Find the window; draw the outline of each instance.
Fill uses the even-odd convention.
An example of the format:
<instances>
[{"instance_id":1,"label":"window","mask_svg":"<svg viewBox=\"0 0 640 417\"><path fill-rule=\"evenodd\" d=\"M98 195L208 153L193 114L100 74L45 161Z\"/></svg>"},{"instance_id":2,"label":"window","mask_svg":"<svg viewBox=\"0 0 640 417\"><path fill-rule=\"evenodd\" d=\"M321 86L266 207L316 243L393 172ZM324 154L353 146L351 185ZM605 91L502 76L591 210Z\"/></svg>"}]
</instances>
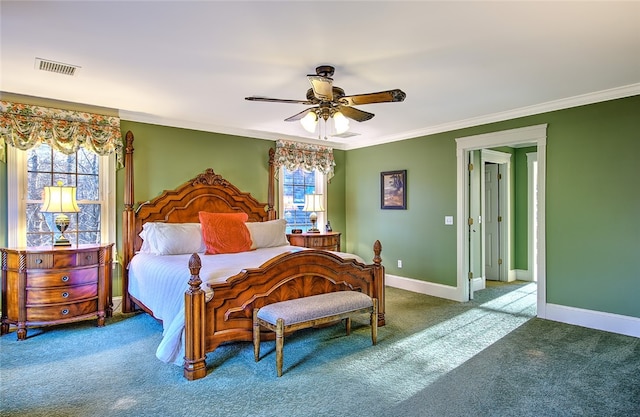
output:
<instances>
[{"instance_id":1,"label":"window","mask_svg":"<svg viewBox=\"0 0 640 417\"><path fill-rule=\"evenodd\" d=\"M279 179L280 195L279 207L280 211L279 216L287 221L286 232L290 233L292 229L301 229L304 231L312 227L309 218L310 213L303 211L305 200L305 195L310 194L322 194L324 199L324 208L326 209L325 179L325 175L317 170L307 171L300 169L291 171L284 166L280 168ZM325 212L317 212L318 217L317 224L318 229L324 230L326 222L325 219Z\"/></svg>"},{"instance_id":2,"label":"window","mask_svg":"<svg viewBox=\"0 0 640 417\"><path fill-rule=\"evenodd\" d=\"M15 247L53 245L54 237L60 234L53 223L54 213L40 213L43 186L56 185L59 180L65 185L77 187L77 199L80 213L67 213L70 219L70 224L65 234L72 244L84 244L106 242L114 242L115 235L115 155L100 156L81 146L76 153L68 155L52 149L49 145L43 144L25 151L18 150L13 147L7 147L8 167L9 245Z\"/></svg>"}]
</instances>

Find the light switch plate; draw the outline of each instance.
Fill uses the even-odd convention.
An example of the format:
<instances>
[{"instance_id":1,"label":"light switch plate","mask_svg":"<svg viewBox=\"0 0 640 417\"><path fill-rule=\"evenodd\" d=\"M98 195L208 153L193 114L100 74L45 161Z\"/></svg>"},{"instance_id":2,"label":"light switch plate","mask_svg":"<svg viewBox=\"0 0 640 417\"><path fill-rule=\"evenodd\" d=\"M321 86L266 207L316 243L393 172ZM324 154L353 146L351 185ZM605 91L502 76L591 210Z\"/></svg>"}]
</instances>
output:
<instances>
[{"instance_id":1,"label":"light switch plate","mask_svg":"<svg viewBox=\"0 0 640 417\"><path fill-rule=\"evenodd\" d=\"M445 216L445 225L453 225L454 223L454 217L452 216Z\"/></svg>"}]
</instances>

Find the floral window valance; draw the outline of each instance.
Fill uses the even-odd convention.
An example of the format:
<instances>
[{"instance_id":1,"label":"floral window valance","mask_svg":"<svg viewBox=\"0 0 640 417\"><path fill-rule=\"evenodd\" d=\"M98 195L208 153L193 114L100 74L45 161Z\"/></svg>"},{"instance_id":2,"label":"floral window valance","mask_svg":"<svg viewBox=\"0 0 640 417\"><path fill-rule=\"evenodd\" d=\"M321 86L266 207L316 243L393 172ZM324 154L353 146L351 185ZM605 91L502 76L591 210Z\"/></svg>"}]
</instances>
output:
<instances>
[{"instance_id":1,"label":"floral window valance","mask_svg":"<svg viewBox=\"0 0 640 417\"><path fill-rule=\"evenodd\" d=\"M66 154L75 153L79 147L84 147L102 156L108 155L115 152L119 168L123 166L123 148L120 127L120 118L77 111L71 111L31 105L0 101L0 160L6 162L5 146L10 145L22 150L27 150L42 144L47 144L56 150Z\"/></svg>"},{"instance_id":2,"label":"floral window valance","mask_svg":"<svg viewBox=\"0 0 640 417\"><path fill-rule=\"evenodd\" d=\"M301 168L307 171L312 171L316 169L326 175L327 182L333 177L335 163L332 148L323 146L282 140L278 140L276 144L274 160L276 168L285 167L290 170L296 170Z\"/></svg>"}]
</instances>

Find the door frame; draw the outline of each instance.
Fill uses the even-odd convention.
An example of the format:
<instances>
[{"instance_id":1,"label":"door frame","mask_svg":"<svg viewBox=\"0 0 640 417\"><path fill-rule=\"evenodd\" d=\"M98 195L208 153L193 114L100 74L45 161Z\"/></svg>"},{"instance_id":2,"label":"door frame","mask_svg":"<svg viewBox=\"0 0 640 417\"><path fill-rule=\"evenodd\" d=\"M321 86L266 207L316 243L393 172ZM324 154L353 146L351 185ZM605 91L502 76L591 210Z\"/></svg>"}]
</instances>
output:
<instances>
[{"instance_id":1,"label":"door frame","mask_svg":"<svg viewBox=\"0 0 640 417\"><path fill-rule=\"evenodd\" d=\"M456 138L457 175L457 275L456 298L461 301L469 301L469 281L468 274L469 246L467 236L468 230L469 185L467 161L469 151L502 146L524 145L537 147L538 161L537 167L538 187L538 199L537 222L538 228L537 239L537 255L536 269L538 277L537 292L537 317L546 318L546 274L545 231L546 153L547 123L533 126L464 137Z\"/></svg>"}]
</instances>

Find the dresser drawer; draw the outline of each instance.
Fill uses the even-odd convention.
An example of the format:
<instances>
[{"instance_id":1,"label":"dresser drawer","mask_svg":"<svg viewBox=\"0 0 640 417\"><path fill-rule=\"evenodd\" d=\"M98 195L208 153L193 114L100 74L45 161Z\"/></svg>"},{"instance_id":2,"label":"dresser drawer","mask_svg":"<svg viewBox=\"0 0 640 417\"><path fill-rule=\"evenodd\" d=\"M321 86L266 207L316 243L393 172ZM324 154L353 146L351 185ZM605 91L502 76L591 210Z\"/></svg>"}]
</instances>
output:
<instances>
[{"instance_id":1,"label":"dresser drawer","mask_svg":"<svg viewBox=\"0 0 640 417\"><path fill-rule=\"evenodd\" d=\"M57 287L65 287L97 282L97 268L87 268L67 270L62 270L40 271L29 274L27 280L27 288L34 288Z\"/></svg>"},{"instance_id":2,"label":"dresser drawer","mask_svg":"<svg viewBox=\"0 0 640 417\"><path fill-rule=\"evenodd\" d=\"M290 245L304 247L306 242L305 241L305 236L304 236L300 234L290 234L292 235L288 235L288 238Z\"/></svg>"},{"instance_id":3,"label":"dresser drawer","mask_svg":"<svg viewBox=\"0 0 640 417\"><path fill-rule=\"evenodd\" d=\"M98 293L98 289L96 283L90 283L90 284L66 287L52 288L47 288L31 289L27 290L26 301L28 307L37 305L70 302L97 297Z\"/></svg>"},{"instance_id":4,"label":"dresser drawer","mask_svg":"<svg viewBox=\"0 0 640 417\"><path fill-rule=\"evenodd\" d=\"M333 248L337 245L339 237L337 236L319 236L310 238L310 247L321 249Z\"/></svg>"},{"instance_id":5,"label":"dresser drawer","mask_svg":"<svg viewBox=\"0 0 640 417\"><path fill-rule=\"evenodd\" d=\"M26 269L43 269L66 268L70 268L78 266L97 265L99 262L99 252L97 251L70 252L42 253L28 253L26 256Z\"/></svg>"},{"instance_id":6,"label":"dresser drawer","mask_svg":"<svg viewBox=\"0 0 640 417\"><path fill-rule=\"evenodd\" d=\"M99 265L99 251L91 251L89 252L82 252L76 254L76 266L84 266Z\"/></svg>"},{"instance_id":7,"label":"dresser drawer","mask_svg":"<svg viewBox=\"0 0 640 417\"><path fill-rule=\"evenodd\" d=\"M78 316L95 313L97 311L98 299L78 303L62 304L53 306L33 307L27 308L27 321L32 322L39 322L66 319Z\"/></svg>"}]
</instances>

